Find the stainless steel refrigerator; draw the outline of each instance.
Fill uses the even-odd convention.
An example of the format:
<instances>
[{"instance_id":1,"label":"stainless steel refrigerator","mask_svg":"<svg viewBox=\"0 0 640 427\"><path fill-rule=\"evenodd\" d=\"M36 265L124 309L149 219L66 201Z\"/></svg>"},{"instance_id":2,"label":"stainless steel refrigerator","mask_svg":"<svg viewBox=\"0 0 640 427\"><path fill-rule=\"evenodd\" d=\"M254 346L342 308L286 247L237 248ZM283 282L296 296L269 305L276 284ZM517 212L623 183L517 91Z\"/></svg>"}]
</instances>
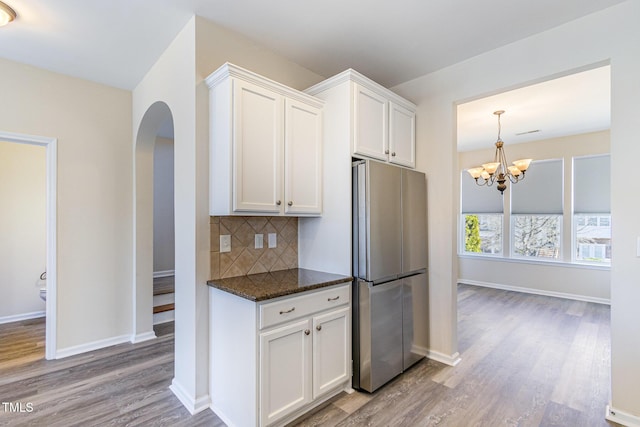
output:
<instances>
[{"instance_id":1,"label":"stainless steel refrigerator","mask_svg":"<svg viewBox=\"0 0 640 427\"><path fill-rule=\"evenodd\" d=\"M428 328L427 305L426 178L424 173L369 160L362 160L353 163L353 274L355 279L353 286L353 354L354 364L353 387L372 392L423 358L426 352Z\"/></svg>"}]
</instances>

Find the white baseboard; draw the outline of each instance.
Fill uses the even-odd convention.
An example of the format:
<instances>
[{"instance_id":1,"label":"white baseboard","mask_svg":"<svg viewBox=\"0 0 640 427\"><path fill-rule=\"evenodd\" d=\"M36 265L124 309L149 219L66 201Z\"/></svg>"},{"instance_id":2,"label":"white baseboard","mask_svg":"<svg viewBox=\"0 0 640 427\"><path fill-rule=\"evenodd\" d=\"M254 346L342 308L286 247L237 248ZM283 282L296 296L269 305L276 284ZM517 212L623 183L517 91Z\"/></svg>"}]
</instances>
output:
<instances>
[{"instance_id":1,"label":"white baseboard","mask_svg":"<svg viewBox=\"0 0 640 427\"><path fill-rule=\"evenodd\" d=\"M426 352L426 357L432 360L451 366L456 366L461 360L459 353L457 352L452 355L447 355L436 351L428 350Z\"/></svg>"},{"instance_id":2,"label":"white baseboard","mask_svg":"<svg viewBox=\"0 0 640 427\"><path fill-rule=\"evenodd\" d=\"M418 346L414 344L414 345L411 346L411 353L413 353L421 355L426 357L427 356L429 351L427 348L420 346Z\"/></svg>"},{"instance_id":3,"label":"white baseboard","mask_svg":"<svg viewBox=\"0 0 640 427\"><path fill-rule=\"evenodd\" d=\"M150 331L143 333L134 335L131 337L130 342L133 343L133 344L151 340L157 338L154 331Z\"/></svg>"},{"instance_id":4,"label":"white baseboard","mask_svg":"<svg viewBox=\"0 0 640 427\"><path fill-rule=\"evenodd\" d=\"M210 410L219 418L221 419L226 426L231 427L236 427L236 426L226 414L222 411L213 403L210 406Z\"/></svg>"},{"instance_id":5,"label":"white baseboard","mask_svg":"<svg viewBox=\"0 0 640 427\"><path fill-rule=\"evenodd\" d=\"M157 278L174 276L175 274L175 270L166 270L162 271L157 271L153 272L153 278Z\"/></svg>"},{"instance_id":6,"label":"white baseboard","mask_svg":"<svg viewBox=\"0 0 640 427\"><path fill-rule=\"evenodd\" d=\"M119 344L130 342L132 336L128 335L121 335L123 336L114 337L102 340L95 341L88 343L69 347L60 349L56 352L55 358L59 359L79 354L88 352Z\"/></svg>"},{"instance_id":7,"label":"white baseboard","mask_svg":"<svg viewBox=\"0 0 640 427\"><path fill-rule=\"evenodd\" d=\"M543 290L538 289L514 286L464 279L458 279L457 284L465 284L475 286L485 287L503 290L519 292L531 294L561 298L595 303L609 305L611 304L610 299L593 297L575 294Z\"/></svg>"},{"instance_id":8,"label":"white baseboard","mask_svg":"<svg viewBox=\"0 0 640 427\"><path fill-rule=\"evenodd\" d=\"M37 312L25 313L21 314L8 316L0 317L0 324L10 323L15 322L32 319L46 317L46 311L39 311Z\"/></svg>"},{"instance_id":9,"label":"white baseboard","mask_svg":"<svg viewBox=\"0 0 640 427\"><path fill-rule=\"evenodd\" d=\"M173 394L178 398L185 408L189 411L192 416L210 407L211 403L210 397L208 394L196 399L189 395L179 383L174 378L170 387L169 387Z\"/></svg>"},{"instance_id":10,"label":"white baseboard","mask_svg":"<svg viewBox=\"0 0 640 427\"><path fill-rule=\"evenodd\" d=\"M610 405L607 405L605 418L610 421L618 423L628 427L640 427L640 416L633 415L615 408Z\"/></svg>"}]
</instances>

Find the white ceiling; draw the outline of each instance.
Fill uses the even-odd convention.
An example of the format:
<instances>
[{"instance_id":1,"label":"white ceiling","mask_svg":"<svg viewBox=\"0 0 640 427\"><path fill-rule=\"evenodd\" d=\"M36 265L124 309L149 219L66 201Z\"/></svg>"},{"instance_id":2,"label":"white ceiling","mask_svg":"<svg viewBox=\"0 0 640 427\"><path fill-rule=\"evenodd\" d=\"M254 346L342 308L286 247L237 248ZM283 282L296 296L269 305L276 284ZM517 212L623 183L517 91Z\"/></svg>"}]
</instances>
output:
<instances>
[{"instance_id":1,"label":"white ceiling","mask_svg":"<svg viewBox=\"0 0 640 427\"><path fill-rule=\"evenodd\" d=\"M393 1L371 0L117 0L104 1L71 0L3 0L18 12L18 20L0 29L0 57L126 89L133 89L194 13L243 34L272 50L317 73L327 77L352 67L387 87L404 82L476 55L619 3L624 0L456 0L397 0Z\"/></svg>"},{"instance_id":2,"label":"white ceiling","mask_svg":"<svg viewBox=\"0 0 640 427\"><path fill-rule=\"evenodd\" d=\"M506 111L501 117L501 137L506 145L610 129L610 65L597 68L570 75L458 105L457 112L457 123L458 151L466 151L484 148L492 148L497 139L498 121L493 112L499 110Z\"/></svg>"},{"instance_id":3,"label":"white ceiling","mask_svg":"<svg viewBox=\"0 0 640 427\"><path fill-rule=\"evenodd\" d=\"M385 86L390 87L624 1L620 0L455 0L275 0L119 0L101 1L79 0L3 0L16 10L18 19L0 30L0 57L124 89L134 89L160 55L194 14L240 33L318 74L327 77L352 67ZM460 106L459 150L483 148L497 137L497 124L493 111L504 108L503 137L506 144L609 128L609 85L574 77L562 81L511 92ZM516 137L514 133L540 129L540 133ZM603 79L603 73L596 72L587 79Z\"/></svg>"}]
</instances>

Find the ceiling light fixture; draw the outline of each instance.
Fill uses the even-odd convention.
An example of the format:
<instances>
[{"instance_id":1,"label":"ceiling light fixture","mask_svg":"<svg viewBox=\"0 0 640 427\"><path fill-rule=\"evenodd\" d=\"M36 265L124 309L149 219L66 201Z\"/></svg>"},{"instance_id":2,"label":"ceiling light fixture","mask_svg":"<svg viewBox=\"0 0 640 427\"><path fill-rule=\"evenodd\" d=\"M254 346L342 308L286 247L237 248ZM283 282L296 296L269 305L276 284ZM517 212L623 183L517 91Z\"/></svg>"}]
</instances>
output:
<instances>
[{"instance_id":1,"label":"ceiling light fixture","mask_svg":"<svg viewBox=\"0 0 640 427\"><path fill-rule=\"evenodd\" d=\"M495 154L493 162L484 164L480 167L476 167L466 170L474 178L477 185L484 185L491 186L496 182L498 183L497 188L502 194L507 187L506 182L507 179L514 184L524 179L525 173L533 159L522 159L514 161L512 166L506 166L507 162L503 147L504 143L501 139L500 133L501 131L500 116L506 111L502 110L497 110L493 114L498 116L498 137L495 144L496 148Z\"/></svg>"},{"instance_id":2,"label":"ceiling light fixture","mask_svg":"<svg viewBox=\"0 0 640 427\"><path fill-rule=\"evenodd\" d=\"M16 17L16 12L10 7L6 4L1 1L0 2L0 26L3 26L14 20Z\"/></svg>"}]
</instances>

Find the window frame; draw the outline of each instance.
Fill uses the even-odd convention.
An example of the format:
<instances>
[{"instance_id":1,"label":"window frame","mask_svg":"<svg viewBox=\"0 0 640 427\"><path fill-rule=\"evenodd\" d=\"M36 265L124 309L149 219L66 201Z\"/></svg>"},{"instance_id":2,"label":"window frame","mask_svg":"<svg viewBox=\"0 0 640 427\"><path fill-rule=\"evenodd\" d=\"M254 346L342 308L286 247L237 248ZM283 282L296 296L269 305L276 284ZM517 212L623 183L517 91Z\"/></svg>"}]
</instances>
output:
<instances>
[{"instance_id":1,"label":"window frame","mask_svg":"<svg viewBox=\"0 0 640 427\"><path fill-rule=\"evenodd\" d=\"M585 220L583 225L579 225L578 217L597 217L597 227L601 226L600 223L602 217L607 217L609 221L608 227L609 229L609 233L611 233L611 213L574 213L572 217L572 231L571 240L572 244L571 253L571 262L577 264L610 267L611 265L611 258L604 258L604 261L578 259L578 252L579 247L578 238L578 232L577 228L581 226L589 226L587 220ZM612 243L608 244L612 247ZM605 257L606 255L606 247L605 249Z\"/></svg>"},{"instance_id":2,"label":"window frame","mask_svg":"<svg viewBox=\"0 0 640 427\"><path fill-rule=\"evenodd\" d=\"M505 222L504 213L477 213L467 212L460 214L459 251L458 250L459 255L475 257L505 258L505 240L504 236ZM500 228L501 232L499 248L500 246L500 253L476 252L466 252L466 215L474 215L478 216L485 215L490 215L500 217Z\"/></svg>"},{"instance_id":3,"label":"window frame","mask_svg":"<svg viewBox=\"0 0 640 427\"><path fill-rule=\"evenodd\" d=\"M539 261L553 263L563 262L564 256L563 234L564 232L563 228L564 214L510 214L510 247L509 249L510 257L514 259L522 259L537 262ZM525 216L544 216L557 217L558 227L558 252L557 257L553 258L548 257L521 255L516 253L515 236L515 232L516 222L515 218Z\"/></svg>"}]
</instances>

